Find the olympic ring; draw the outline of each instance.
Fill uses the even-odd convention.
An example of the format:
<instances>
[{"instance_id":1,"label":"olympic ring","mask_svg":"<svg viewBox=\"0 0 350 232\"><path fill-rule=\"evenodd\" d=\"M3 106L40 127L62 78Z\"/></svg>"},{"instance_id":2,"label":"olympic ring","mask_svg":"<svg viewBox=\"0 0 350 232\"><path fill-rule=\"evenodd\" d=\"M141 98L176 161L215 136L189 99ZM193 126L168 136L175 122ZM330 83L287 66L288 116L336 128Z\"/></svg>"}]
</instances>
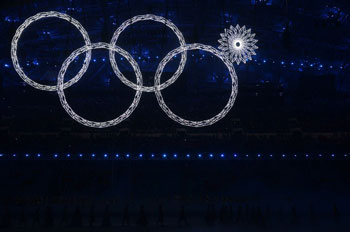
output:
<instances>
[{"instance_id":1,"label":"olympic ring","mask_svg":"<svg viewBox=\"0 0 350 232\"><path fill-rule=\"evenodd\" d=\"M250 29L246 30L245 26L241 28L237 25L236 28L232 27L220 36L223 38L219 40L221 51L211 46L196 43L192 44L186 44L183 36L179 29L170 21L162 17L149 14L136 16L124 22L115 32L110 43L91 43L87 32L78 21L67 15L59 12L50 11L39 13L27 19L16 31L11 43L11 57L16 71L23 80L30 85L35 88L46 91L57 91L61 103L68 115L78 122L88 127L101 128L105 128L119 124L131 115L138 105L143 92L154 92L161 109L166 113L168 117L182 125L192 127L202 127L211 125L224 118L233 106L238 92L238 79L232 62L244 63L254 55L255 43L258 41L253 38L255 34L251 34ZM231 93L228 101L226 105L220 113L209 119L198 121L193 121L181 118L170 110L163 98L161 91L174 83L183 71L186 63L188 50L202 50L211 53L223 61L229 71L232 82L231 85ZM73 51L67 59L63 63L58 75L56 86L42 85L30 79L24 72L20 66L17 55L17 48L18 42L23 31L32 23L40 19L48 17L55 17L66 20L74 25L80 32L84 38L85 46ZM126 85L136 90L136 93L133 102L125 112L116 118L108 121L101 122L91 121L84 118L75 113L68 103L64 93L64 89L68 88L80 80L87 70L91 59L91 49L105 49L109 50L110 61L114 72L121 81ZM129 53L116 45L119 35L129 26L135 22L149 20L162 23L171 29L176 35L181 46L169 52L161 61L156 71L154 79L154 86L143 86L143 81L141 72L137 63ZM136 75L136 84L126 79L117 66L115 58L115 52L123 56L131 65ZM74 59L83 53L87 53L82 67L76 76L64 84L64 77L69 66ZM181 53L181 60L178 68L170 79L161 84L160 79L165 66L172 58ZM231 42L232 38L245 39L244 46L238 50L232 49Z\"/></svg>"},{"instance_id":2,"label":"olympic ring","mask_svg":"<svg viewBox=\"0 0 350 232\"><path fill-rule=\"evenodd\" d=\"M238 89L238 81L233 64L224 57L221 52L214 48L210 46L201 44L187 44L187 45L177 48L168 53L163 59L160 63L157 69L155 77L155 86L159 86L161 75L166 64L176 55L184 51L191 50L203 50L211 53L221 59L225 64L229 70L232 82L231 85L231 94L229 100L227 104L221 112L215 116L209 119L200 121L192 121L184 119L173 113L165 103L159 88L156 88L155 93L159 104L163 111L172 119L180 124L185 126L196 127L202 127L211 125L215 123L224 117L230 110L234 104L237 95Z\"/></svg>"},{"instance_id":3,"label":"olympic ring","mask_svg":"<svg viewBox=\"0 0 350 232\"><path fill-rule=\"evenodd\" d=\"M177 27L171 22L163 17L150 14L142 15L136 16L124 22L114 33L112 39L110 43L111 45L115 45L121 33L129 26L137 22L142 21L146 21L148 20L157 22L162 23L171 29L176 35L180 42L180 46L186 45L186 43L183 35ZM150 87L140 86L137 85L125 78L123 74L119 70L115 58L113 50L110 50L110 61L113 69L115 73L123 83L135 90L141 88L142 91L147 92L155 92L156 87L154 86ZM187 58L187 54L185 51L181 56L180 64L177 70L171 78L159 86L162 90L167 87L176 81L176 80L181 74L183 70L186 63Z\"/></svg>"},{"instance_id":4,"label":"olympic ring","mask_svg":"<svg viewBox=\"0 0 350 232\"><path fill-rule=\"evenodd\" d=\"M119 47L115 46L105 43L95 43L90 45L85 45L85 46L74 51L64 62L58 75L57 92L59 96L61 104L66 111L73 119L82 124L86 126L97 128L104 128L116 125L118 124L130 116L137 106L141 97L142 92L141 90L137 90L133 101L129 108L120 116L112 120L104 122L100 122L90 121L85 119L74 112L67 102L64 93L64 86L63 88L64 77L70 63L77 57L83 53L95 49L100 49L102 48L115 51L127 59L132 66L135 72L137 80L137 84L141 86L142 84L142 77L141 72L137 63L132 57L129 53Z\"/></svg>"},{"instance_id":5,"label":"olympic ring","mask_svg":"<svg viewBox=\"0 0 350 232\"><path fill-rule=\"evenodd\" d=\"M24 72L20 66L17 55L17 45L23 31L32 23L43 18L56 17L67 21L73 24L79 31L82 35L86 46L91 44L88 34L82 25L78 21L74 19L69 15L53 11L48 12L42 12L35 15L29 18L21 25L19 27L16 31L15 35L13 38L11 45L11 57L16 71L23 80L28 84L35 88L46 91L56 91L56 86L52 86L44 85L38 83L30 79ZM85 58L83 67L82 68L75 77L70 80L64 84L64 88L67 88L77 82L86 71L89 65L91 58L91 51L88 51Z\"/></svg>"}]
</instances>

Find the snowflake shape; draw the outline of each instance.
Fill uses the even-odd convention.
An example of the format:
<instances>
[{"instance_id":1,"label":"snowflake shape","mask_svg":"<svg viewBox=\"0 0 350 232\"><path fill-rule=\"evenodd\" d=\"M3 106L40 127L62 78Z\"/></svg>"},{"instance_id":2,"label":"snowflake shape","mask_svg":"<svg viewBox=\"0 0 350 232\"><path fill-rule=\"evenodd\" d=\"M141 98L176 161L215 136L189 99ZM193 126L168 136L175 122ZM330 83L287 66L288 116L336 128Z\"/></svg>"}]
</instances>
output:
<instances>
[{"instance_id":1,"label":"snowflake shape","mask_svg":"<svg viewBox=\"0 0 350 232\"><path fill-rule=\"evenodd\" d=\"M221 39L217 40L221 44L219 48L222 52L231 62L236 62L238 65L241 62L246 63L247 60L252 60L251 56L256 54L254 50L258 48L255 44L259 41L255 39L254 40L255 34L251 34L251 29L247 30L245 26L241 27L238 24L236 27L230 26L230 29L225 29L225 33L220 33Z\"/></svg>"}]
</instances>

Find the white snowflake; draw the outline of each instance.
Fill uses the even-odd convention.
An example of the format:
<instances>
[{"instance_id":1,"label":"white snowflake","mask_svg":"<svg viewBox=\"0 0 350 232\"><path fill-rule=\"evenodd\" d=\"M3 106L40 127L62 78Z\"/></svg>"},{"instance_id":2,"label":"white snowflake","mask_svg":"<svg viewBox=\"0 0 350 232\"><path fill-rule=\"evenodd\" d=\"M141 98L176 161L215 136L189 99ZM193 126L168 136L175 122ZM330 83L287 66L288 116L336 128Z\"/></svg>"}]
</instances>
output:
<instances>
[{"instance_id":1,"label":"white snowflake","mask_svg":"<svg viewBox=\"0 0 350 232\"><path fill-rule=\"evenodd\" d=\"M236 27L230 26L230 29L225 29L225 33L220 33L221 39L217 40L221 44L219 48L222 52L231 62L236 62L238 65L241 62L246 63L247 60L252 60L251 56L256 54L254 50L258 48L255 44L259 41L255 39L254 40L255 34L251 34L251 29L247 30L245 26L241 27L238 24Z\"/></svg>"}]
</instances>

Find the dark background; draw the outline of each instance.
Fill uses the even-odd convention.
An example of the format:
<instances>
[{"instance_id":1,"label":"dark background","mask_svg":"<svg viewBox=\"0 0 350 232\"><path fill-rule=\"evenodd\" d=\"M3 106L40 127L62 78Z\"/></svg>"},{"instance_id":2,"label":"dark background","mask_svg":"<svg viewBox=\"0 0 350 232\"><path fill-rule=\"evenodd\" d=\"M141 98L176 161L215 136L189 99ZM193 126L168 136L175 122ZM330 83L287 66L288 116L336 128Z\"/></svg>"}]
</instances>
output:
<instances>
[{"instance_id":1,"label":"dark background","mask_svg":"<svg viewBox=\"0 0 350 232\"><path fill-rule=\"evenodd\" d=\"M173 1L136 1L132 0L114 1L67 1L63 0L43 1L14 1L1 1L0 22L0 113L1 217L0 224L9 230L47 227L85 230L92 215L97 215L93 226L100 228L104 224L106 230L191 230L212 231L241 230L342 231L349 219L349 182L348 159L350 136L350 80L349 76L350 24L350 5L348 1L301 0ZM258 50L252 61L235 66L239 84L239 92L234 106L224 119L209 127L199 128L184 127L169 119L159 106L153 93L143 93L140 103L129 119L111 128L95 129L83 126L71 119L61 106L57 93L40 91L26 85L14 70L10 56L11 40L17 28L29 17L43 11L57 11L68 14L79 21L87 31L92 42L109 42L115 30L126 20L136 15L150 13L170 19L182 32L187 43L201 43L217 47L220 34L231 25L246 25L256 35ZM190 120L202 120L213 116L222 110L228 100L231 82L226 68L218 59L205 52L190 51L184 71L177 81L162 92L168 106L178 115ZM18 48L19 61L26 74L38 83L55 85L58 72L64 60L76 49L84 45L81 35L70 23L51 17L34 23L22 34ZM95 50L88 70L80 81L65 91L69 103L77 113L88 119L98 121L109 120L123 113L132 101L135 91L124 85L113 73L106 50ZM129 52L139 64L145 85L152 86L156 69L162 58L179 44L173 32L159 22L141 22L128 27L121 35L117 45ZM136 80L129 64L116 55L116 59L121 70L131 81ZM170 77L178 67L179 56L168 64L162 76L163 81ZM84 55L80 55L78 61L71 65L65 79L71 79L80 68ZM130 208L131 227L120 228L126 205ZM159 204L163 205L166 228L156 226ZM190 226L177 225L184 205ZM139 220L142 216L142 205L146 211L147 227ZM32 226L38 216L39 222Z\"/></svg>"}]
</instances>

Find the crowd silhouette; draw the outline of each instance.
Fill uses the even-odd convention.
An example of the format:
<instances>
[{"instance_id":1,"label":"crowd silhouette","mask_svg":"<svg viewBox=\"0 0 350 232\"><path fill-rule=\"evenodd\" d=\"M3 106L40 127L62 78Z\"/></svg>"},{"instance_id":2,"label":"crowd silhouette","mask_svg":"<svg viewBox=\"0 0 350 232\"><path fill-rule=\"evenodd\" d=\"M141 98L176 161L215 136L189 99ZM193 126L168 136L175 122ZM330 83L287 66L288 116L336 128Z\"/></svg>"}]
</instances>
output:
<instances>
[{"instance_id":1,"label":"crowd silhouette","mask_svg":"<svg viewBox=\"0 0 350 232\"><path fill-rule=\"evenodd\" d=\"M344 223L343 216L336 203L330 204L327 212L323 215L317 212L312 204L304 208L298 208L294 205L290 207L283 206L274 208L268 205L264 206L247 203L207 203L202 205L198 208L190 204L184 204L171 207L167 207L168 211L163 209L163 204L156 205L156 204L146 207L142 204L139 205L133 204L131 211L129 203L123 205L119 201L113 200L103 201L98 204L93 203L90 205L84 200L77 198L72 199L62 198L34 198L26 197L25 199L21 198L15 198L1 206L0 223L0 228L4 229L23 228L28 230L42 228L46 229L63 228L147 228L175 228L206 227L210 228L217 227L232 227L236 226L245 227L252 227L257 229L272 228L276 225L291 226L299 227L316 225L325 220L332 225L339 225ZM81 202L85 202L84 206Z\"/></svg>"}]
</instances>

